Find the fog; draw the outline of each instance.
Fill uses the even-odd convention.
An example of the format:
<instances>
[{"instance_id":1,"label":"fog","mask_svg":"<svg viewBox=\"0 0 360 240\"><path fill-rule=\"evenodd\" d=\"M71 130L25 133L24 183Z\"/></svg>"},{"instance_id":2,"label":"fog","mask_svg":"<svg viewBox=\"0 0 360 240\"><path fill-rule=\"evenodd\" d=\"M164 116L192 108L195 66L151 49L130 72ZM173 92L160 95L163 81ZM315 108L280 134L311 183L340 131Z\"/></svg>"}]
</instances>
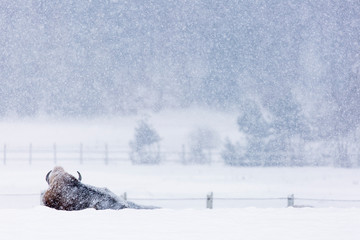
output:
<instances>
[{"instance_id":1,"label":"fog","mask_svg":"<svg viewBox=\"0 0 360 240\"><path fill-rule=\"evenodd\" d=\"M139 116L144 112L156 114L166 111L184 111L195 108L234 114L233 126L243 138L225 138L223 134L210 129L189 133L193 157L190 163L204 157L204 152L215 147L200 140L201 136L221 136L215 148L221 149L225 163L237 166L321 166L358 167L360 162L358 142L359 134L360 112L358 106L360 99L360 58L359 54L360 38L360 3L356 1L297 1L293 0L275 1L142 1L75 1L69 0L57 1L5 0L0 2L0 116L3 121L10 119L37 119L40 115L52 118L81 119L108 118L127 116ZM154 123L152 127L155 133L162 128ZM146 123L152 125L151 118Z\"/></svg>"}]
</instances>

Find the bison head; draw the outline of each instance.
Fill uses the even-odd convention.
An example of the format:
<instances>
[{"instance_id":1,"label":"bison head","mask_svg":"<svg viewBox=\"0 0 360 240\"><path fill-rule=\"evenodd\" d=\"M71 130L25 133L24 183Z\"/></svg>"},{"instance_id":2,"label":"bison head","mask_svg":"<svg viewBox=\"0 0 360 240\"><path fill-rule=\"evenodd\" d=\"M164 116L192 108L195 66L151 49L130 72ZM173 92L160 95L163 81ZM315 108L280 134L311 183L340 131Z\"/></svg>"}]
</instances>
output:
<instances>
[{"instance_id":1,"label":"bison head","mask_svg":"<svg viewBox=\"0 0 360 240\"><path fill-rule=\"evenodd\" d=\"M50 186L50 182L54 182L54 179L57 177L63 177L66 173L62 167L58 166L51 170L49 171L46 176L46 181ZM78 175L78 181L81 181L82 179L82 177L79 171L77 171ZM71 174L70 177L72 177ZM69 175L68 173L67 175Z\"/></svg>"}]
</instances>

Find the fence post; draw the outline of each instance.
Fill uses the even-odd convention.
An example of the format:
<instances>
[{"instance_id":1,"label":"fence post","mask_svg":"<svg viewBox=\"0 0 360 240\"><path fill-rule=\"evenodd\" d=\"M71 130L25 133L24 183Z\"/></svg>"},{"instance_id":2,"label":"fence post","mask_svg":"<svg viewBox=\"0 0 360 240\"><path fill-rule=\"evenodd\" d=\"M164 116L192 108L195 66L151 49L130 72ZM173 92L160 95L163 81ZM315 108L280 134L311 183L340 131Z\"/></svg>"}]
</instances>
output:
<instances>
[{"instance_id":1,"label":"fence post","mask_svg":"<svg viewBox=\"0 0 360 240\"><path fill-rule=\"evenodd\" d=\"M32 163L32 143L30 143L29 148L29 165L33 164Z\"/></svg>"},{"instance_id":2,"label":"fence post","mask_svg":"<svg viewBox=\"0 0 360 240\"><path fill-rule=\"evenodd\" d=\"M210 147L208 150L208 159L210 165L212 162L212 153Z\"/></svg>"},{"instance_id":3,"label":"fence post","mask_svg":"<svg viewBox=\"0 0 360 240\"><path fill-rule=\"evenodd\" d=\"M288 195L288 199L287 197L288 202L288 206L286 207L294 207L294 194Z\"/></svg>"},{"instance_id":4,"label":"fence post","mask_svg":"<svg viewBox=\"0 0 360 240\"><path fill-rule=\"evenodd\" d=\"M123 196L123 198L126 202L127 198L127 192L124 192L122 198Z\"/></svg>"},{"instance_id":5,"label":"fence post","mask_svg":"<svg viewBox=\"0 0 360 240\"><path fill-rule=\"evenodd\" d=\"M57 155L56 151L57 151L56 147L56 143L54 143L53 147L54 161L55 166L57 163Z\"/></svg>"},{"instance_id":6,"label":"fence post","mask_svg":"<svg viewBox=\"0 0 360 240\"><path fill-rule=\"evenodd\" d=\"M182 146L182 151L181 156L182 164L185 164L186 162L186 151L184 143Z\"/></svg>"},{"instance_id":7,"label":"fence post","mask_svg":"<svg viewBox=\"0 0 360 240\"><path fill-rule=\"evenodd\" d=\"M206 207L209 209L213 209L213 192L212 192L208 194L207 197L207 202Z\"/></svg>"},{"instance_id":8,"label":"fence post","mask_svg":"<svg viewBox=\"0 0 360 240\"><path fill-rule=\"evenodd\" d=\"M83 162L83 145L84 144L80 143L80 164L84 163Z\"/></svg>"},{"instance_id":9,"label":"fence post","mask_svg":"<svg viewBox=\"0 0 360 240\"><path fill-rule=\"evenodd\" d=\"M107 166L108 162L108 145L106 142L105 147L105 163Z\"/></svg>"},{"instance_id":10,"label":"fence post","mask_svg":"<svg viewBox=\"0 0 360 240\"><path fill-rule=\"evenodd\" d=\"M4 149L3 156L3 162L5 166L6 164L6 144L4 144L4 146L3 151Z\"/></svg>"}]
</instances>

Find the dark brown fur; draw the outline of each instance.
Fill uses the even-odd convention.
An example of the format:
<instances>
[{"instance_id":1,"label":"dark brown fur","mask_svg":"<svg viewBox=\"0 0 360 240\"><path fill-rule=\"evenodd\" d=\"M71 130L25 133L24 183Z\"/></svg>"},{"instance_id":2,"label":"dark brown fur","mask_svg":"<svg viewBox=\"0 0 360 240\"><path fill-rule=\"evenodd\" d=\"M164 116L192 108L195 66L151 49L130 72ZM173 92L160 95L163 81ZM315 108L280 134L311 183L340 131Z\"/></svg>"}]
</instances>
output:
<instances>
[{"instance_id":1,"label":"dark brown fur","mask_svg":"<svg viewBox=\"0 0 360 240\"><path fill-rule=\"evenodd\" d=\"M47 174L46 180L48 181L49 187L42 197L42 201L44 205L54 209L71 211L74 210L80 210L88 208L94 208L98 210L107 209L121 209L125 208L146 209L154 209L154 207L150 207L140 206L125 200L119 197L106 188L99 188L81 183L81 174L77 180L75 177L64 171L63 167L55 167L52 171Z\"/></svg>"},{"instance_id":2,"label":"dark brown fur","mask_svg":"<svg viewBox=\"0 0 360 240\"><path fill-rule=\"evenodd\" d=\"M87 200L91 199L90 194L86 194L86 186L77 179L75 177L64 171L63 167L55 167L51 173L49 177L49 187L43 196L43 201L44 205L53 208L60 210L79 210L89 208L90 204Z\"/></svg>"}]
</instances>

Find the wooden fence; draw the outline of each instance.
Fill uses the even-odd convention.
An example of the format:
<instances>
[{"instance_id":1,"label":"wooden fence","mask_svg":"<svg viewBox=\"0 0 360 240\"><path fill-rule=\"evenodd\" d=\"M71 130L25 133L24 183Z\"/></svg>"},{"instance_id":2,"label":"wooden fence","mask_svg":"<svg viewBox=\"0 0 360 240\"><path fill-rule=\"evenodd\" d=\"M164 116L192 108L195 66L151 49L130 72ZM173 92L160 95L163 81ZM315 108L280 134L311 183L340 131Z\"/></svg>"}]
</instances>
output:
<instances>
[{"instance_id":1,"label":"wooden fence","mask_svg":"<svg viewBox=\"0 0 360 240\"><path fill-rule=\"evenodd\" d=\"M30 165L34 162L52 162L55 164L65 161L79 162L81 164L88 162L102 162L105 164L112 162L131 162L131 151L130 147L107 143L94 145L87 145L82 143L70 145L65 145L54 143L46 146L40 145L36 145L31 143L26 146L13 145L9 144L4 144L0 149L0 164L2 156L2 163L5 165L11 162L26 162ZM204 151L199 155L195 155L183 146L177 151L159 151L159 163L178 163L185 164L198 163L202 164L217 163L224 163L220 150L216 151L212 151L208 150ZM291 159L281 161L277 164L276 162L266 162L266 157L259 154L259 159L255 162L248 161L248 165L245 164L240 166L272 166L271 163L277 166L333 166L342 167L335 163L334 157L321 155L313 153L304 153L304 162L299 165L294 165ZM285 152L278 152L271 155L279 157L290 158ZM360 159L360 153L347 153L351 159ZM360 167L360 160L351 163L348 167Z\"/></svg>"},{"instance_id":2,"label":"wooden fence","mask_svg":"<svg viewBox=\"0 0 360 240\"><path fill-rule=\"evenodd\" d=\"M34 162L41 162L45 161L57 164L60 162L67 161L79 162L81 164L87 162L102 162L107 165L110 162L131 162L130 158L131 148L118 145L105 144L97 145L86 145L82 143L73 145L63 145L55 143L47 146L36 145L31 143L26 146L3 144L2 150L0 148L0 153L2 157L2 163L5 165L11 162L26 162L31 165ZM160 162L164 162L185 163L184 158L190 154L183 148L179 151L160 151ZM206 151L206 158L211 159L211 163L219 162L223 162L220 152L210 151Z\"/></svg>"},{"instance_id":3,"label":"wooden fence","mask_svg":"<svg viewBox=\"0 0 360 240\"><path fill-rule=\"evenodd\" d=\"M170 198L162 197L161 198L155 197L135 197L129 196L126 192L120 196L126 200L133 201L137 203L141 203L168 208L205 208L209 209L218 208L241 208L245 207L276 208L286 208L284 207L299 208L340 207L345 208L360 207L360 199L333 199L307 198L295 197L295 194L290 194L286 197L216 197L212 191L203 197L168 197ZM37 193L13 193L9 194L5 193L0 193L0 208L5 208L11 203L23 204L23 206L15 205L20 208L27 207L33 207L39 204L41 194ZM24 197L28 201L23 201Z\"/></svg>"}]
</instances>

